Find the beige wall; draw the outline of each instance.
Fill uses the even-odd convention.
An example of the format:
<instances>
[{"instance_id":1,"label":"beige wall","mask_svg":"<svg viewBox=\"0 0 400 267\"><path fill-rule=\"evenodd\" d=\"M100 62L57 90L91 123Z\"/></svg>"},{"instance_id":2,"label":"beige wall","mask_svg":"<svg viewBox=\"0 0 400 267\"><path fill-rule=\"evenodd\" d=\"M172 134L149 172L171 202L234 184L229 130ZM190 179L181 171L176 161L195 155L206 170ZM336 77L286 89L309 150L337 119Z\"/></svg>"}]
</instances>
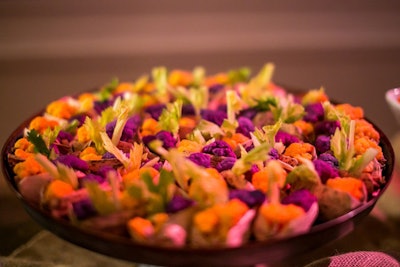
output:
<instances>
[{"instance_id":1,"label":"beige wall","mask_svg":"<svg viewBox=\"0 0 400 267\"><path fill-rule=\"evenodd\" d=\"M148 54L154 55L173 53L197 53L227 51L237 52L257 50L330 49L356 48L361 49L400 46L400 1L320 1L314 0L296 1L240 1L236 0L206 1L97 1L93 0L81 1L20 1L1 1L0 6L0 22L1 28L0 59L86 56L104 56Z\"/></svg>"}]
</instances>

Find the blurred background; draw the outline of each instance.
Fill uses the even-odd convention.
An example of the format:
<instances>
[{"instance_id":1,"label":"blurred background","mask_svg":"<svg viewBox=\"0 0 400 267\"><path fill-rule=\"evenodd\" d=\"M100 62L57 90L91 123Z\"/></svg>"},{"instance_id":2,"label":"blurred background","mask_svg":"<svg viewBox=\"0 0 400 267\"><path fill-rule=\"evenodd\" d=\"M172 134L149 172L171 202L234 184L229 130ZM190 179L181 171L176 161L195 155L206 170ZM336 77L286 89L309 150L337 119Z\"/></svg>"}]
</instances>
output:
<instances>
[{"instance_id":1,"label":"blurred background","mask_svg":"<svg viewBox=\"0 0 400 267\"><path fill-rule=\"evenodd\" d=\"M265 62L272 62L276 64L275 82L302 89L309 89L323 87L332 99L363 107L367 117L377 124L389 137L394 136L399 127L385 102L384 95L386 90L400 86L400 1L393 0L371 1L323 1L313 0L265 1L261 0L249 1L230 0L210 1L186 1L182 0L164 1L149 0L145 1L87 1L1 0L0 5L0 144L3 145L7 138L20 123L58 97L81 92L107 83L114 77L124 80L132 80L156 66L162 65L171 68L191 69L199 65L204 66L209 73L247 66L257 72ZM11 193L1 176L0 183L0 210L3 233L20 225L13 237L0 234L3 252L11 251L16 246L15 235L25 239L38 230L20 210L16 198L10 198Z\"/></svg>"}]
</instances>

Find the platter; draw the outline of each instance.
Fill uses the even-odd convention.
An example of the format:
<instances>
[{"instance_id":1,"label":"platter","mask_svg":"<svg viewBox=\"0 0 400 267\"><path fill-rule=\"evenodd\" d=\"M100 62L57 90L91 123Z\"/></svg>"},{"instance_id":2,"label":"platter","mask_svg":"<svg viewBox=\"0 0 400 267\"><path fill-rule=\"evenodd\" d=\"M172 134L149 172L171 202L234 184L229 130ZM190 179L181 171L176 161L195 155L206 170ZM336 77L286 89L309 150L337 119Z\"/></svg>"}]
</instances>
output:
<instances>
[{"instance_id":1,"label":"platter","mask_svg":"<svg viewBox=\"0 0 400 267\"><path fill-rule=\"evenodd\" d=\"M140 79L134 83L114 83L104 86L99 92L91 91L72 97L65 97L51 103L44 109L29 118L13 131L5 143L1 153L4 178L29 215L45 229L74 244L99 253L131 262L164 266L247 266L281 263L325 245L350 233L373 208L390 183L394 165L394 151L388 138L378 126L363 116L362 108L348 106L330 102L322 89L308 92L286 90L270 81L272 65L267 64L261 72L247 83L248 72L238 71L235 76L223 75L211 76L211 80L204 77L204 70L195 69L192 74L179 71L170 75L167 82L166 69L155 69L152 81ZM188 115L183 115L183 102L191 108ZM361 140L373 142L362 146L354 143ZM86 150L91 150L91 158L84 158ZM75 115L84 120L68 120ZM61 161L67 157L76 163ZM107 167L101 177L101 167ZM98 112L98 104L105 107ZM151 122L152 128L144 122Z\"/></svg>"},{"instance_id":2,"label":"platter","mask_svg":"<svg viewBox=\"0 0 400 267\"><path fill-rule=\"evenodd\" d=\"M255 242L234 248L215 248L211 249L203 248L196 249L192 248L172 248L152 246L134 243L129 239L98 231L78 228L63 220L56 220L37 206L25 200L20 193L14 179L14 174L8 163L8 155L11 151L14 143L18 139L30 120L29 118L13 132L7 140L2 149L2 168L3 174L8 184L22 204L27 213L39 224L56 235L70 242L87 249L116 258L134 262L164 266L227 266L228 261L230 266L249 266L261 263L267 263L271 264L280 262L305 252L313 250L343 237L351 232L363 218L369 214L390 183L394 164L394 153L390 142L386 135L376 126L374 127L381 135L381 147L387 161L383 172L386 182L377 195L366 203L350 212L327 222L313 226L308 233L284 239Z\"/></svg>"}]
</instances>

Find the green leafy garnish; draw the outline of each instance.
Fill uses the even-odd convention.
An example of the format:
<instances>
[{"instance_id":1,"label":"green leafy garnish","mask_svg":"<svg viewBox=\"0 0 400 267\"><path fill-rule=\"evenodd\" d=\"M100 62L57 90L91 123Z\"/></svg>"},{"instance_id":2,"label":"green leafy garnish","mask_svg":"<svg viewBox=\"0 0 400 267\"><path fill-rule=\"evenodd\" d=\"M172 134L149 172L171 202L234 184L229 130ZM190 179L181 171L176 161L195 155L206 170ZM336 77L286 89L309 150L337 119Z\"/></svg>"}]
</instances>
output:
<instances>
[{"instance_id":1,"label":"green leafy garnish","mask_svg":"<svg viewBox=\"0 0 400 267\"><path fill-rule=\"evenodd\" d=\"M263 98L267 95L270 95L270 92L267 91L265 87L271 82L273 74L275 67L273 63L266 63L257 75L250 80L248 84L241 88L241 92L242 98L245 102L251 106L253 106L258 103L254 100L257 99Z\"/></svg>"},{"instance_id":2,"label":"green leafy garnish","mask_svg":"<svg viewBox=\"0 0 400 267\"><path fill-rule=\"evenodd\" d=\"M109 99L112 95L115 90L119 84L119 82L118 78L114 77L108 84L103 87L99 93L99 97L100 101L105 101Z\"/></svg>"},{"instance_id":3,"label":"green leafy garnish","mask_svg":"<svg viewBox=\"0 0 400 267\"><path fill-rule=\"evenodd\" d=\"M34 145L34 150L37 154L38 153L45 155L47 157L51 156L50 155L50 151L41 135L34 129L32 129L27 133L27 137L28 141Z\"/></svg>"},{"instance_id":4,"label":"green leafy garnish","mask_svg":"<svg viewBox=\"0 0 400 267\"><path fill-rule=\"evenodd\" d=\"M178 98L175 102L171 103L167 103L166 107L162 112L159 118L159 125L161 126L162 130L168 131L174 134L175 135L178 133L179 129L179 121L181 117L182 107L182 100Z\"/></svg>"},{"instance_id":5,"label":"green leafy garnish","mask_svg":"<svg viewBox=\"0 0 400 267\"><path fill-rule=\"evenodd\" d=\"M262 165L264 161L265 161L269 158L268 154L271 148L270 144L266 142L265 142L257 146L251 150L247 153L244 153L245 150L242 150L242 157L237 160L232 168L233 173L237 176L243 174L247 171L251 169L252 164L257 164Z\"/></svg>"},{"instance_id":6,"label":"green leafy garnish","mask_svg":"<svg viewBox=\"0 0 400 267\"><path fill-rule=\"evenodd\" d=\"M286 98L282 97L278 103L278 106L270 106L273 116L275 120L276 121L280 119L284 122L287 123L292 123L302 118L304 114L304 107L300 104L294 102L293 95L288 95Z\"/></svg>"},{"instance_id":7,"label":"green leafy garnish","mask_svg":"<svg viewBox=\"0 0 400 267\"><path fill-rule=\"evenodd\" d=\"M250 76L251 72L249 68L245 67L234 70L230 70L228 73L228 79L230 84L234 84L242 82L247 82Z\"/></svg>"}]
</instances>

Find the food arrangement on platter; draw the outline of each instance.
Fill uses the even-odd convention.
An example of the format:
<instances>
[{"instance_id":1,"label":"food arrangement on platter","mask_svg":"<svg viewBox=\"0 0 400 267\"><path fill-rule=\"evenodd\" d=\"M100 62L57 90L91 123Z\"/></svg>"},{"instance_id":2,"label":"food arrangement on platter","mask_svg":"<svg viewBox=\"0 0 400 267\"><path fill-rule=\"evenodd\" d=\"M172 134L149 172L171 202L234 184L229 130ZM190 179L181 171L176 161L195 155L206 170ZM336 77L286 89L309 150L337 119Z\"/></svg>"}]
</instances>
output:
<instances>
[{"instance_id":1,"label":"food arrangement on platter","mask_svg":"<svg viewBox=\"0 0 400 267\"><path fill-rule=\"evenodd\" d=\"M379 193L386 180L382 173L386 160L380 145L380 134L364 116L362 107L332 103L322 87L297 94L272 82L274 64L267 63L255 76L246 68L208 75L203 68L197 67L193 71L170 70L160 67L132 82L121 82L116 79L96 90L61 98L50 103L42 113L32 119L8 156L21 195L57 219L68 221L77 227L95 229L131 238L134 242L162 246L182 247L239 246L251 242L283 238L305 233L313 226L339 217L362 205Z\"/></svg>"}]
</instances>

